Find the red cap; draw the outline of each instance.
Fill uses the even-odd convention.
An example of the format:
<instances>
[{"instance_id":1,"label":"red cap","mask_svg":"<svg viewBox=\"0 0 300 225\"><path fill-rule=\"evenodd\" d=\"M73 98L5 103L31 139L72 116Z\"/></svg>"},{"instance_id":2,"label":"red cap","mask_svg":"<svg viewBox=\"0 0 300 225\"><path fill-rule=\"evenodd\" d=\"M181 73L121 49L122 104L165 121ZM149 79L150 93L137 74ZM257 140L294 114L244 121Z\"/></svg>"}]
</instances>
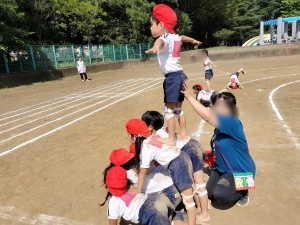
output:
<instances>
[{"instance_id":1,"label":"red cap","mask_svg":"<svg viewBox=\"0 0 300 225\"><path fill-rule=\"evenodd\" d=\"M153 14L159 22L165 23L164 24L164 25L168 30L169 32L173 34L175 33L174 29L176 25L177 21L177 16L173 9L168 6L164 4L159 4L153 7Z\"/></svg>"},{"instance_id":2,"label":"red cap","mask_svg":"<svg viewBox=\"0 0 300 225\"><path fill-rule=\"evenodd\" d=\"M127 191L127 184L128 180L127 179L127 175L126 170L119 166L115 166L113 167L107 171L106 180L106 186L108 190L113 196L120 197L124 195Z\"/></svg>"},{"instance_id":3,"label":"red cap","mask_svg":"<svg viewBox=\"0 0 300 225\"><path fill-rule=\"evenodd\" d=\"M238 89L238 88L237 84L236 86L232 86L232 88L233 90Z\"/></svg>"},{"instance_id":4,"label":"red cap","mask_svg":"<svg viewBox=\"0 0 300 225\"><path fill-rule=\"evenodd\" d=\"M114 150L111 152L110 159L111 163L112 163L117 166L120 166L126 163L133 158L134 158L134 154L133 154L122 148Z\"/></svg>"},{"instance_id":5,"label":"red cap","mask_svg":"<svg viewBox=\"0 0 300 225\"><path fill-rule=\"evenodd\" d=\"M136 155L136 153L135 144L131 144L129 147L130 153L133 153L131 154Z\"/></svg>"},{"instance_id":6,"label":"red cap","mask_svg":"<svg viewBox=\"0 0 300 225\"><path fill-rule=\"evenodd\" d=\"M196 84L196 86L197 86L201 89L199 90L203 90L203 88L201 84Z\"/></svg>"},{"instance_id":7,"label":"red cap","mask_svg":"<svg viewBox=\"0 0 300 225\"><path fill-rule=\"evenodd\" d=\"M133 135L136 135L141 136L146 138L150 136L150 131L149 133L148 128L145 122L140 119L130 119L126 124L126 128L127 132Z\"/></svg>"}]
</instances>

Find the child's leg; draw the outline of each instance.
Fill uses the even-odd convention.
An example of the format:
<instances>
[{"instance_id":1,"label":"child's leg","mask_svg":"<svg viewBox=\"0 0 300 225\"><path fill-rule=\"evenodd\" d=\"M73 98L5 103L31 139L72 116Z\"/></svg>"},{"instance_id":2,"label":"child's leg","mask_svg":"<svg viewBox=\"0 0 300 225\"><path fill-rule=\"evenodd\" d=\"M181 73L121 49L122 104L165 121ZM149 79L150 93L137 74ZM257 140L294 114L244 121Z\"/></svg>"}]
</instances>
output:
<instances>
[{"instance_id":1,"label":"child's leg","mask_svg":"<svg viewBox=\"0 0 300 225\"><path fill-rule=\"evenodd\" d=\"M82 80L84 80L83 73L80 73L80 76Z\"/></svg>"},{"instance_id":2,"label":"child's leg","mask_svg":"<svg viewBox=\"0 0 300 225\"><path fill-rule=\"evenodd\" d=\"M211 80L207 79L206 82L208 88L209 94L211 92L211 88L210 81Z\"/></svg>"},{"instance_id":3,"label":"child's leg","mask_svg":"<svg viewBox=\"0 0 300 225\"><path fill-rule=\"evenodd\" d=\"M165 103L166 111L164 112L164 116L167 121L167 125L169 134L169 138L167 139L160 139L159 141L166 144L173 145L175 144L175 138L176 126L174 110L175 106L175 103Z\"/></svg>"},{"instance_id":4,"label":"child's leg","mask_svg":"<svg viewBox=\"0 0 300 225\"><path fill-rule=\"evenodd\" d=\"M196 211L195 204L193 198L193 190L191 186L190 188L183 190L181 190L182 200L183 198L183 204L184 204L187 211L188 220L188 224L191 225L195 225L196 221Z\"/></svg>"},{"instance_id":5,"label":"child's leg","mask_svg":"<svg viewBox=\"0 0 300 225\"><path fill-rule=\"evenodd\" d=\"M173 181L175 185L180 192L182 197L182 201L187 211L188 219L188 224L191 225L195 225L196 216L196 212L195 203L193 197L193 190L192 186L193 186L192 164L187 154L186 153L181 151L179 156L170 163L169 168Z\"/></svg>"},{"instance_id":6,"label":"child's leg","mask_svg":"<svg viewBox=\"0 0 300 225\"><path fill-rule=\"evenodd\" d=\"M194 172L195 190L199 198L200 202L201 209L201 213L197 219L202 222L206 222L210 220L210 218L208 212L208 198L205 181L204 180L204 175L203 170L201 170L195 173Z\"/></svg>"},{"instance_id":7,"label":"child's leg","mask_svg":"<svg viewBox=\"0 0 300 225\"><path fill-rule=\"evenodd\" d=\"M87 80L87 74L85 73L83 73L85 80Z\"/></svg>"},{"instance_id":8,"label":"child's leg","mask_svg":"<svg viewBox=\"0 0 300 225\"><path fill-rule=\"evenodd\" d=\"M180 133L179 138L184 140L188 138L187 131L186 123L186 119L183 111L182 110L182 102L178 102L177 104L176 102L175 109L175 115L179 122L180 128Z\"/></svg>"}]
</instances>

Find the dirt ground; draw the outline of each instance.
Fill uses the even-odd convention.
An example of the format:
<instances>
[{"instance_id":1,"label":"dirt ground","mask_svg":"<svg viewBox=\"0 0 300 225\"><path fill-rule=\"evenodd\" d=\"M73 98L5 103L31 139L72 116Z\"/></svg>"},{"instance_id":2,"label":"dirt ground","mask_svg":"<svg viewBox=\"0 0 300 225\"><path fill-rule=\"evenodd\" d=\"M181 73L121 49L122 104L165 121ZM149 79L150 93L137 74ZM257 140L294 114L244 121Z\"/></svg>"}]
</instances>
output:
<instances>
[{"instance_id":1,"label":"dirt ground","mask_svg":"<svg viewBox=\"0 0 300 225\"><path fill-rule=\"evenodd\" d=\"M91 74L92 81L82 82L78 76L70 77L57 81L41 83L9 89L0 90L1 103L0 120L0 224L83 225L107 224L106 207L97 206L104 200L106 192L102 185L102 171L108 164L108 157L111 150L121 147L128 148L129 144L124 125L128 119L141 116L146 110L162 110L162 83L163 79L157 65L152 68L141 68ZM250 191L250 204L243 208L235 206L226 210L214 209L210 210L212 225L263 224L299 224L300 216L298 212L300 203L300 166L299 162L300 152L300 99L300 56L291 56L216 62L217 66L212 84L214 89L223 90L229 79L229 73L243 67L247 73L240 78L246 89L233 91L237 98L240 115L248 140L251 153L257 166L256 190ZM196 83L203 83L203 70L199 62L191 62L184 65L184 70L189 77L191 86ZM201 120L186 101L184 108L188 121L189 134L195 133ZM208 148L213 129L205 123L200 139L201 144ZM269 99L271 92L279 85L288 84L273 92L273 98ZM274 108L281 114L277 117ZM283 120L278 120L281 115Z\"/></svg>"}]
</instances>

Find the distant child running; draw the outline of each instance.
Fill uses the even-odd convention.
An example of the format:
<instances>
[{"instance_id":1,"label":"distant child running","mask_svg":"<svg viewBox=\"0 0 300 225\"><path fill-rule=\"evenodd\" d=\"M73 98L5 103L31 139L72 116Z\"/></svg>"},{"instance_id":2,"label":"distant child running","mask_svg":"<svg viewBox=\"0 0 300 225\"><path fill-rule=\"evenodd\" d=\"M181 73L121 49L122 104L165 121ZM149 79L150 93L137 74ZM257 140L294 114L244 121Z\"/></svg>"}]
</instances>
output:
<instances>
[{"instance_id":1,"label":"distant child running","mask_svg":"<svg viewBox=\"0 0 300 225\"><path fill-rule=\"evenodd\" d=\"M208 88L209 93L210 92L213 90L211 90L211 86L210 82L213 77L213 68L211 67L216 67L214 63L210 60L209 55L207 50L203 49L202 52L202 53L204 57L203 65L205 69L205 82Z\"/></svg>"},{"instance_id":2,"label":"distant child running","mask_svg":"<svg viewBox=\"0 0 300 225\"><path fill-rule=\"evenodd\" d=\"M183 68L180 64L180 54L182 42L189 42L195 45L201 45L201 42L186 36L175 34L174 28L177 22L177 17L175 12L169 7L163 4L158 4L153 8L153 12L150 19L151 23L151 32L153 37L157 38L153 47L145 52L148 54L157 54L160 68L165 77L163 85L164 91L164 97L165 109L164 115L167 121L167 125L169 129L170 138L159 139L160 142L171 145L175 145L175 127L176 125L175 118L179 119L180 129L180 134L178 137L183 140L188 138L187 133L185 117L181 107L184 100L184 97L181 91L188 78L183 72Z\"/></svg>"},{"instance_id":3,"label":"distant child running","mask_svg":"<svg viewBox=\"0 0 300 225\"><path fill-rule=\"evenodd\" d=\"M227 85L227 89L238 89L238 88L242 89L243 87L243 86L240 82L238 78L242 72L242 74L245 74L245 72L242 67L240 70L230 75L230 81Z\"/></svg>"},{"instance_id":4,"label":"distant child running","mask_svg":"<svg viewBox=\"0 0 300 225\"><path fill-rule=\"evenodd\" d=\"M79 74L80 74L82 81L88 81L91 79L88 79L86 72L86 67L84 63L84 62L81 57L79 57L77 63L77 69Z\"/></svg>"}]
</instances>

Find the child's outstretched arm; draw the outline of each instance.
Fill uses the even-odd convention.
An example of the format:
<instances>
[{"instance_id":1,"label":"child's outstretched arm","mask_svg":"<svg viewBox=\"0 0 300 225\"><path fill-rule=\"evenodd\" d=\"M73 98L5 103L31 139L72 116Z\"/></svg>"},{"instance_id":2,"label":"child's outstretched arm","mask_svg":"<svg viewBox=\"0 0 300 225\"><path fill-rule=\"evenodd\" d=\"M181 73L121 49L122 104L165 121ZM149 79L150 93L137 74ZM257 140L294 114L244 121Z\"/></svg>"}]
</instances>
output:
<instances>
[{"instance_id":1,"label":"child's outstretched arm","mask_svg":"<svg viewBox=\"0 0 300 225\"><path fill-rule=\"evenodd\" d=\"M198 46L202 44L202 42L196 40L190 37L183 35L181 35L181 40L182 42L186 42L194 44L194 45L198 45Z\"/></svg>"},{"instance_id":2,"label":"child's outstretched arm","mask_svg":"<svg viewBox=\"0 0 300 225\"><path fill-rule=\"evenodd\" d=\"M242 89L244 88L242 84L239 82L238 83L238 84L241 90Z\"/></svg>"},{"instance_id":3,"label":"child's outstretched arm","mask_svg":"<svg viewBox=\"0 0 300 225\"><path fill-rule=\"evenodd\" d=\"M147 54L155 54L159 53L159 51L164 45L164 41L160 38L156 39L156 40L153 47L150 49L144 52Z\"/></svg>"},{"instance_id":4,"label":"child's outstretched arm","mask_svg":"<svg viewBox=\"0 0 300 225\"><path fill-rule=\"evenodd\" d=\"M213 67L217 67L211 60L210 62Z\"/></svg>"}]
</instances>

